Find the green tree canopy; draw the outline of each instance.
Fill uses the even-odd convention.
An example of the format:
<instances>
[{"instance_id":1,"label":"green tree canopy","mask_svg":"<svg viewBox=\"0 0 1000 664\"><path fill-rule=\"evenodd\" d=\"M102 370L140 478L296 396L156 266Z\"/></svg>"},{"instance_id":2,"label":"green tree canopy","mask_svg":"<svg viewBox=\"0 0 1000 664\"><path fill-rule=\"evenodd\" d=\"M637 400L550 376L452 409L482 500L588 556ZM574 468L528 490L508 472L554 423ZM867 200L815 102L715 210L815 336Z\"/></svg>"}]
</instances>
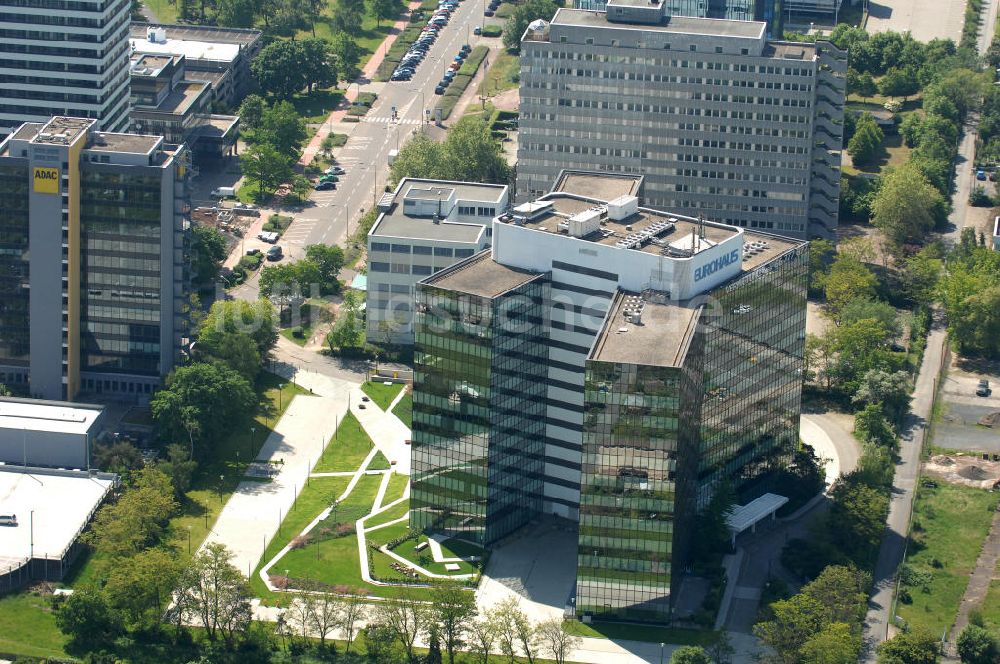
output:
<instances>
[{"instance_id":1,"label":"green tree canopy","mask_svg":"<svg viewBox=\"0 0 1000 664\"><path fill-rule=\"evenodd\" d=\"M251 69L262 90L280 99L289 99L306 86L304 74L307 66L303 60L303 53L299 42L281 39L277 39L264 47L251 62Z\"/></svg>"},{"instance_id":2,"label":"green tree canopy","mask_svg":"<svg viewBox=\"0 0 1000 664\"><path fill-rule=\"evenodd\" d=\"M674 651L671 655L670 660L670 664L712 664L712 660L701 646L683 646Z\"/></svg>"},{"instance_id":3,"label":"green tree canopy","mask_svg":"<svg viewBox=\"0 0 1000 664\"><path fill-rule=\"evenodd\" d=\"M897 245L922 242L938 221L946 216L946 201L911 160L890 172L884 179L882 186L873 203L873 224L879 228L891 242Z\"/></svg>"},{"instance_id":4,"label":"green tree canopy","mask_svg":"<svg viewBox=\"0 0 1000 664\"><path fill-rule=\"evenodd\" d=\"M168 520L178 509L170 479L160 470L152 466L148 466L135 472L132 477L133 484L124 491L117 502L107 504L97 512L92 527L84 536L85 541L109 558L118 558L131 556L159 542L163 536Z\"/></svg>"},{"instance_id":5,"label":"green tree canopy","mask_svg":"<svg viewBox=\"0 0 1000 664\"><path fill-rule=\"evenodd\" d=\"M844 623L832 623L810 637L803 645L801 649L801 664L853 664L857 661L862 645L862 638L851 625Z\"/></svg>"},{"instance_id":6,"label":"green tree canopy","mask_svg":"<svg viewBox=\"0 0 1000 664\"><path fill-rule=\"evenodd\" d=\"M272 192L280 184L290 179L293 174L289 158L280 152L272 144L250 144L240 155L240 162L243 172L258 184L258 195L262 196Z\"/></svg>"},{"instance_id":7,"label":"green tree canopy","mask_svg":"<svg viewBox=\"0 0 1000 664\"><path fill-rule=\"evenodd\" d=\"M449 180L506 184L512 179L512 170L504 158L500 144L492 135L487 123L481 119L473 117L464 117L453 125L443 143L438 143L422 134L417 135L402 147L390 170L391 179L396 182L405 177L418 177Z\"/></svg>"},{"instance_id":8,"label":"green tree canopy","mask_svg":"<svg viewBox=\"0 0 1000 664\"><path fill-rule=\"evenodd\" d=\"M877 648L878 664L937 664L939 652L938 641L935 636L925 631L915 630L913 631L901 632L891 639L880 644Z\"/></svg>"},{"instance_id":9,"label":"green tree canopy","mask_svg":"<svg viewBox=\"0 0 1000 664\"><path fill-rule=\"evenodd\" d=\"M869 113L862 113L856 123L854 133L848 143L848 151L856 165L861 166L871 164L882 151L882 145L884 138L884 134L877 124L873 116Z\"/></svg>"},{"instance_id":10,"label":"green tree canopy","mask_svg":"<svg viewBox=\"0 0 1000 664\"><path fill-rule=\"evenodd\" d=\"M984 628L970 623L963 629L957 640L957 650L963 664L995 664L1000 653L996 637Z\"/></svg>"},{"instance_id":11,"label":"green tree canopy","mask_svg":"<svg viewBox=\"0 0 1000 664\"><path fill-rule=\"evenodd\" d=\"M889 507L889 498L885 493L861 483L849 481L840 481L832 491L833 502L828 517L829 529L837 534L839 548L859 565L868 565L879 546Z\"/></svg>"},{"instance_id":12,"label":"green tree canopy","mask_svg":"<svg viewBox=\"0 0 1000 664\"><path fill-rule=\"evenodd\" d=\"M252 302L243 300L222 300L214 302L200 327L199 335L211 330L244 334L252 339L261 358L265 358L277 342L278 335L273 306L263 298Z\"/></svg>"},{"instance_id":13,"label":"green tree canopy","mask_svg":"<svg viewBox=\"0 0 1000 664\"><path fill-rule=\"evenodd\" d=\"M840 254L831 266L824 280L824 287L828 312L835 320L839 320L843 309L851 302L860 299L874 299L877 280L873 272L859 260Z\"/></svg>"},{"instance_id":14,"label":"green tree canopy","mask_svg":"<svg viewBox=\"0 0 1000 664\"><path fill-rule=\"evenodd\" d=\"M97 589L83 587L75 591L66 600L55 615L56 626L70 639L68 651L80 654L100 650L111 645L121 633L123 628L118 614L111 609L103 592Z\"/></svg>"},{"instance_id":15,"label":"green tree canopy","mask_svg":"<svg viewBox=\"0 0 1000 664\"><path fill-rule=\"evenodd\" d=\"M220 264L226 258L226 242L224 237L216 227L195 223L192 227L192 259L191 264L197 282L204 284L212 282L218 274Z\"/></svg>"},{"instance_id":16,"label":"green tree canopy","mask_svg":"<svg viewBox=\"0 0 1000 664\"><path fill-rule=\"evenodd\" d=\"M317 266L320 276L321 291L325 294L339 292L338 276L345 263L345 256L343 250L338 246L319 244L314 244L306 247L306 257Z\"/></svg>"},{"instance_id":17,"label":"green tree canopy","mask_svg":"<svg viewBox=\"0 0 1000 664\"><path fill-rule=\"evenodd\" d=\"M508 19L503 31L503 45L509 49L519 50L521 37L531 22L538 19L550 21L558 8L554 0L525 0L517 5Z\"/></svg>"}]
</instances>

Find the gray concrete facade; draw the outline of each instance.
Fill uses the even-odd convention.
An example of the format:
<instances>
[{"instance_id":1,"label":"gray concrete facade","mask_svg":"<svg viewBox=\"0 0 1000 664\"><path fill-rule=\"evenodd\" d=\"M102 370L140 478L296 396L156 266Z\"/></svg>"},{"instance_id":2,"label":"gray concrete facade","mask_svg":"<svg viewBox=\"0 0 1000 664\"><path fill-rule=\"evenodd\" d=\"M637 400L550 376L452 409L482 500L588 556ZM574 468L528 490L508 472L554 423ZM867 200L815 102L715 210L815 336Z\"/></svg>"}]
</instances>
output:
<instances>
[{"instance_id":1,"label":"gray concrete facade","mask_svg":"<svg viewBox=\"0 0 1000 664\"><path fill-rule=\"evenodd\" d=\"M579 169L641 174L645 177L642 197L652 207L800 239L832 236L837 224L843 111L847 55L827 42L808 44L767 41L765 23L651 15L653 5L611 0L607 13L560 8L551 22L528 29L522 40L517 202L531 200L548 191L561 169Z\"/></svg>"}]
</instances>

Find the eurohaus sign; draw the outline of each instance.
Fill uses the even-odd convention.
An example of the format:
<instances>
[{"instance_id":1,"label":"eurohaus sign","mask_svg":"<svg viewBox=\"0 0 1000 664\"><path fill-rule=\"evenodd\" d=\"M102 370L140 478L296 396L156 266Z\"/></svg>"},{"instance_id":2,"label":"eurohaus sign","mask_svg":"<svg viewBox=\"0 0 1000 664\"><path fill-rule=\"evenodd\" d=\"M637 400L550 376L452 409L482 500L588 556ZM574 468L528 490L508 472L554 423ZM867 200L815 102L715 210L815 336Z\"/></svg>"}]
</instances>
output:
<instances>
[{"instance_id":1,"label":"eurohaus sign","mask_svg":"<svg viewBox=\"0 0 1000 664\"><path fill-rule=\"evenodd\" d=\"M44 193L55 194L59 193L59 181L60 173L58 168L44 167L33 167L33 188L36 193Z\"/></svg>"},{"instance_id":2,"label":"eurohaus sign","mask_svg":"<svg viewBox=\"0 0 1000 664\"><path fill-rule=\"evenodd\" d=\"M741 250L736 249L726 254L721 256L703 265L696 268L694 274L694 281L697 282L723 269L732 264L740 262Z\"/></svg>"}]
</instances>

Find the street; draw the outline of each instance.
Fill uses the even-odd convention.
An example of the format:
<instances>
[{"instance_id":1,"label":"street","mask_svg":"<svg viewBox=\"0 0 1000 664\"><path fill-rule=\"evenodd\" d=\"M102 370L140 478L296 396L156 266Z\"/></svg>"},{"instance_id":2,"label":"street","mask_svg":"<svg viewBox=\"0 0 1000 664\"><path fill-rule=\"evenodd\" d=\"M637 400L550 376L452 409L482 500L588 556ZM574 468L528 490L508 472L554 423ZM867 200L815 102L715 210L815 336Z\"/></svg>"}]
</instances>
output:
<instances>
[{"instance_id":1,"label":"street","mask_svg":"<svg viewBox=\"0 0 1000 664\"><path fill-rule=\"evenodd\" d=\"M464 0L458 7L410 81L359 84L361 91L376 91L379 97L362 121L355 126L345 146L334 151L340 165L347 171L333 191L312 192L310 199L315 203L295 215L295 220L285 233L281 243L291 257L302 256L301 248L311 244L343 244L348 236L348 221L353 229L364 211L370 210L384 190L388 177L388 153L403 144L411 134L420 131L425 109L431 111L440 98L433 90L462 44L477 45L482 38L472 34L474 27L484 25L483 4L476 0ZM397 110L398 121L391 121L392 108Z\"/></svg>"}]
</instances>

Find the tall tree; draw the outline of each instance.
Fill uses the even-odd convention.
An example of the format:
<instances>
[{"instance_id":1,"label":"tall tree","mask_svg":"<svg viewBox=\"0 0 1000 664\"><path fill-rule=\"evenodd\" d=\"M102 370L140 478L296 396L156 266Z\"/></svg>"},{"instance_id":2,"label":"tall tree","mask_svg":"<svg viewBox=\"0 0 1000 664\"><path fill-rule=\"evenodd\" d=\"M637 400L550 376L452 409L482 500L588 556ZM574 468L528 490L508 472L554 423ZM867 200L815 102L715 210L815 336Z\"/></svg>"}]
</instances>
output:
<instances>
[{"instance_id":1,"label":"tall tree","mask_svg":"<svg viewBox=\"0 0 1000 664\"><path fill-rule=\"evenodd\" d=\"M965 627L959 635L957 641L957 650L963 664L995 664L1000 654L996 637L984 628L970 623Z\"/></svg>"},{"instance_id":2,"label":"tall tree","mask_svg":"<svg viewBox=\"0 0 1000 664\"><path fill-rule=\"evenodd\" d=\"M877 279L870 269L859 261L840 254L830 268L824 284L827 309L835 320L839 319L841 311L851 301L861 298L874 299Z\"/></svg>"},{"instance_id":3,"label":"tall tree","mask_svg":"<svg viewBox=\"0 0 1000 664\"><path fill-rule=\"evenodd\" d=\"M857 166L869 165L882 152L883 133L870 113L863 113L857 120L854 133L848 144L848 152Z\"/></svg>"},{"instance_id":4,"label":"tall tree","mask_svg":"<svg viewBox=\"0 0 1000 664\"><path fill-rule=\"evenodd\" d=\"M189 566L181 575L175 601L179 611L189 620L196 620L205 631L209 639L214 641L221 636L230 649L234 646L238 637L248 631L252 618L249 583L231 563L233 555L222 543L209 543L195 555Z\"/></svg>"},{"instance_id":5,"label":"tall tree","mask_svg":"<svg viewBox=\"0 0 1000 664\"><path fill-rule=\"evenodd\" d=\"M252 302L243 300L223 300L213 303L199 330L199 336L210 330L245 334L252 339L260 356L265 358L277 342L278 334L273 307L264 298Z\"/></svg>"},{"instance_id":6,"label":"tall tree","mask_svg":"<svg viewBox=\"0 0 1000 664\"><path fill-rule=\"evenodd\" d=\"M216 0L216 19L219 25L227 27L238 28L252 28L256 17L256 8L257 4L255 0Z\"/></svg>"},{"instance_id":7,"label":"tall tree","mask_svg":"<svg viewBox=\"0 0 1000 664\"><path fill-rule=\"evenodd\" d=\"M357 34L361 30L365 9L364 0L340 0L333 6L332 18L331 23L335 30L349 34Z\"/></svg>"},{"instance_id":8,"label":"tall tree","mask_svg":"<svg viewBox=\"0 0 1000 664\"><path fill-rule=\"evenodd\" d=\"M907 243L920 243L934 227L937 221L946 216L946 203L943 197L912 162L908 161L892 171L883 179L883 183L873 203L873 224L881 230L889 241L898 246Z\"/></svg>"},{"instance_id":9,"label":"tall tree","mask_svg":"<svg viewBox=\"0 0 1000 664\"><path fill-rule=\"evenodd\" d=\"M550 21L558 8L554 0L525 0L515 7L503 29L503 43L506 48L516 50L520 49L520 40L528 26L533 21L539 19Z\"/></svg>"},{"instance_id":10,"label":"tall tree","mask_svg":"<svg viewBox=\"0 0 1000 664\"><path fill-rule=\"evenodd\" d=\"M449 664L455 664L455 653L463 644L465 634L477 613L475 598L474 594L456 582L445 582L435 587L432 592L432 611L434 622L440 627L440 636L443 640L448 657Z\"/></svg>"},{"instance_id":11,"label":"tall tree","mask_svg":"<svg viewBox=\"0 0 1000 664\"><path fill-rule=\"evenodd\" d=\"M381 622L390 628L406 653L409 664L414 664L417 660L415 649L415 642L418 636L426 630L429 624L430 615L426 606L408 593L404 593L401 597L381 603L376 610Z\"/></svg>"},{"instance_id":12,"label":"tall tree","mask_svg":"<svg viewBox=\"0 0 1000 664\"><path fill-rule=\"evenodd\" d=\"M135 472L132 478L133 484L124 491L117 502L105 504L97 513L92 527L84 536L84 540L109 559L131 556L161 541L169 518L178 510L178 504L174 498L174 490L168 477L156 467L148 466Z\"/></svg>"},{"instance_id":13,"label":"tall tree","mask_svg":"<svg viewBox=\"0 0 1000 664\"><path fill-rule=\"evenodd\" d=\"M893 638L880 644L877 648L878 664L937 664L939 652L938 641L935 636L925 631L916 630L905 632L900 632Z\"/></svg>"},{"instance_id":14,"label":"tall tree","mask_svg":"<svg viewBox=\"0 0 1000 664\"><path fill-rule=\"evenodd\" d=\"M119 615L110 607L103 592L97 589L85 587L77 590L67 598L55 615L55 623L61 632L69 637L68 651L82 654L100 650L111 645L122 632L122 627Z\"/></svg>"},{"instance_id":15,"label":"tall tree","mask_svg":"<svg viewBox=\"0 0 1000 664\"><path fill-rule=\"evenodd\" d=\"M800 657L800 650L805 643L825 626L824 608L819 601L809 595L799 594L785 600L780 600L771 604L772 620L757 623L753 628L753 632L767 646L774 650L781 664L798 664Z\"/></svg>"},{"instance_id":16,"label":"tall tree","mask_svg":"<svg viewBox=\"0 0 1000 664\"><path fill-rule=\"evenodd\" d=\"M253 144L244 150L240 156L240 162L242 171L258 183L258 195L263 196L272 191L280 184L288 180L292 177L293 172L288 158L271 145L266 144Z\"/></svg>"},{"instance_id":17,"label":"tall tree","mask_svg":"<svg viewBox=\"0 0 1000 664\"><path fill-rule=\"evenodd\" d=\"M298 42L278 39L265 46L251 62L251 70L263 90L278 98L287 100L305 87L305 64L303 60L302 50Z\"/></svg>"},{"instance_id":18,"label":"tall tree","mask_svg":"<svg viewBox=\"0 0 1000 664\"><path fill-rule=\"evenodd\" d=\"M261 128L263 141L272 145L283 155L290 159L296 158L307 135L305 124L302 118L296 111L293 105L287 101L279 101L265 111L262 118ZM299 43L302 49L306 43L313 44L320 40L310 39Z\"/></svg>"},{"instance_id":19,"label":"tall tree","mask_svg":"<svg viewBox=\"0 0 1000 664\"><path fill-rule=\"evenodd\" d=\"M862 644L861 635L849 624L837 622L828 625L808 639L801 647L801 664L854 664L858 659Z\"/></svg>"},{"instance_id":20,"label":"tall tree","mask_svg":"<svg viewBox=\"0 0 1000 664\"><path fill-rule=\"evenodd\" d=\"M670 658L670 664L713 664L705 650L699 646L683 646L674 651Z\"/></svg>"},{"instance_id":21,"label":"tall tree","mask_svg":"<svg viewBox=\"0 0 1000 664\"><path fill-rule=\"evenodd\" d=\"M196 279L199 283L206 284L214 281L218 274L220 264L226 258L226 242L224 237L216 227L197 223L192 225L192 258L191 265Z\"/></svg>"},{"instance_id":22,"label":"tall tree","mask_svg":"<svg viewBox=\"0 0 1000 664\"><path fill-rule=\"evenodd\" d=\"M368 0L369 9L371 14L376 18L376 26L379 27L382 20L389 20L395 17L399 10L399 5L397 0Z\"/></svg>"},{"instance_id":23,"label":"tall tree","mask_svg":"<svg viewBox=\"0 0 1000 664\"><path fill-rule=\"evenodd\" d=\"M583 641L579 637L568 632L564 621L557 619L551 619L538 625L537 632L542 649L550 655L556 664L564 664L568 661L572 654L580 645Z\"/></svg>"},{"instance_id":24,"label":"tall tree","mask_svg":"<svg viewBox=\"0 0 1000 664\"><path fill-rule=\"evenodd\" d=\"M469 632L470 636L468 645L470 649L479 659L479 664L489 664L490 656L497 638L494 622L486 618L481 618L471 622L469 626Z\"/></svg>"},{"instance_id":25,"label":"tall tree","mask_svg":"<svg viewBox=\"0 0 1000 664\"><path fill-rule=\"evenodd\" d=\"M312 92L314 88L326 88L337 84L337 67L336 58L332 53L326 40L314 37L299 41L302 52L302 61L306 69L304 75L308 92Z\"/></svg>"},{"instance_id":26,"label":"tall tree","mask_svg":"<svg viewBox=\"0 0 1000 664\"><path fill-rule=\"evenodd\" d=\"M363 50L347 32L335 31L329 42L329 50L335 61L336 69L345 80L350 80L357 70L361 58L364 54Z\"/></svg>"},{"instance_id":27,"label":"tall tree","mask_svg":"<svg viewBox=\"0 0 1000 664\"><path fill-rule=\"evenodd\" d=\"M160 624L180 571L179 561L169 552L163 548L158 547L144 550L133 556L123 557L110 567L104 589L109 605L123 617L126 627L131 631L144 631L152 629Z\"/></svg>"},{"instance_id":28,"label":"tall tree","mask_svg":"<svg viewBox=\"0 0 1000 664\"><path fill-rule=\"evenodd\" d=\"M326 294L339 292L338 276L345 263L344 251L338 246L318 244L306 246L306 257L317 265L321 278L321 290Z\"/></svg>"}]
</instances>

